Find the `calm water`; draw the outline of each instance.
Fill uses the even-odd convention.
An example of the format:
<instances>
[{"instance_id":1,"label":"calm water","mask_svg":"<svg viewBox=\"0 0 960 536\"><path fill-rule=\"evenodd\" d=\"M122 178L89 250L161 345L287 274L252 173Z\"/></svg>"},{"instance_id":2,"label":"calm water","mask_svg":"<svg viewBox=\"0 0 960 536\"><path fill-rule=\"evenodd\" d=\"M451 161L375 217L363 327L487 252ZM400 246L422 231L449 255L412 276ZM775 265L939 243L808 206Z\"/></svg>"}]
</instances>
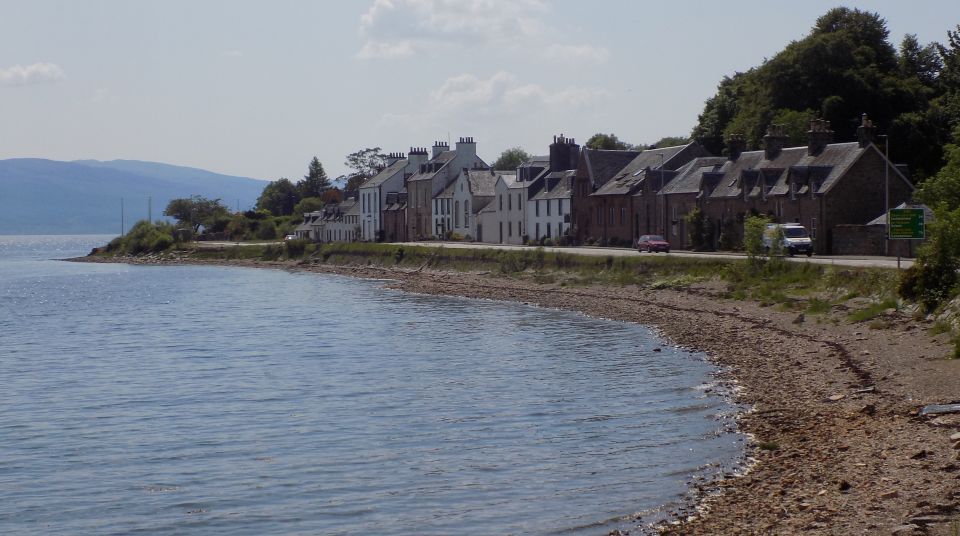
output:
<instances>
[{"instance_id":1,"label":"calm water","mask_svg":"<svg viewBox=\"0 0 960 536\"><path fill-rule=\"evenodd\" d=\"M708 387L714 369L698 355L667 346L642 327L514 304L405 294L368 281L266 270L212 267L153 267L67 263L48 259L84 254L109 237L0 237L0 533L9 534L605 534L614 527L633 528L628 516L679 500L692 477L732 464L740 452L741 437L729 431L731 406Z\"/></svg>"}]
</instances>

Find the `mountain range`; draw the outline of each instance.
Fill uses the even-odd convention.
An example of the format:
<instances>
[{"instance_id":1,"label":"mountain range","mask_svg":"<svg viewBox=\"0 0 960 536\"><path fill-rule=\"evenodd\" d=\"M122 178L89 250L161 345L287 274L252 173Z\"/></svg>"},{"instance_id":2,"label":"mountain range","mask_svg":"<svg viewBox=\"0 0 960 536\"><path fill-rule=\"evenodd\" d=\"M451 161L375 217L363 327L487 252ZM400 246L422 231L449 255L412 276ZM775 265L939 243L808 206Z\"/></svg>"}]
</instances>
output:
<instances>
[{"instance_id":1,"label":"mountain range","mask_svg":"<svg viewBox=\"0 0 960 536\"><path fill-rule=\"evenodd\" d=\"M0 234L100 234L121 233L121 225L127 230L138 220L148 218L151 212L154 220L163 218L162 212L171 199L197 195L222 201L230 209L246 210L253 206L267 182L251 178L225 175L200 169L146 161L124 160L100 161L95 160L61 161L27 158L0 160Z\"/></svg>"}]
</instances>

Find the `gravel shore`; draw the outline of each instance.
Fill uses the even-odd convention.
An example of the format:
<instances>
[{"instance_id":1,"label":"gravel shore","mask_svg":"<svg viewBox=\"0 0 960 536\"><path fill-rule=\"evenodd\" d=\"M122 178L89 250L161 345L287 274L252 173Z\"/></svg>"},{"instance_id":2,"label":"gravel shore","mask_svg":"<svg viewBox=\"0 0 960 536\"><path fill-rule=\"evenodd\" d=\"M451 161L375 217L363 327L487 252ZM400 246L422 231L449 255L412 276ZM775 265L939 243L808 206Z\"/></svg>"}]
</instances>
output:
<instances>
[{"instance_id":1,"label":"gravel shore","mask_svg":"<svg viewBox=\"0 0 960 536\"><path fill-rule=\"evenodd\" d=\"M844 316L803 317L752 302L723 299L713 283L679 290L656 290L627 286L566 287L487 273L471 273L298 262L164 260L134 259L137 263L191 263L265 267L395 280L388 285L410 292L514 301L581 312L599 317L651 325L677 344L704 352L724 370L725 381L736 382L738 401L752 408L738 419L739 429L755 438L750 454L754 461L747 472L695 487L696 508L673 512L672 521L656 528L665 534L960 534L960 414L920 416L923 405L960 401L960 360L946 359L952 349L945 335L931 336L928 324L898 311L887 311L879 329L845 320Z\"/></svg>"}]
</instances>

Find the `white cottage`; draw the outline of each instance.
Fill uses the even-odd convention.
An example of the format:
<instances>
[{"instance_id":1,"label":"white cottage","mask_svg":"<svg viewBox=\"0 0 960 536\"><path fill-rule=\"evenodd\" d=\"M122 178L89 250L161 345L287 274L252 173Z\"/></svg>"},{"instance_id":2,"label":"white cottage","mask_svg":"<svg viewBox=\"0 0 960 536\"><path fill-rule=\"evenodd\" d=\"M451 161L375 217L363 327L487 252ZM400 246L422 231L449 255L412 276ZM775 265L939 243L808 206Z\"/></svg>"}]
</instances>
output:
<instances>
[{"instance_id":1,"label":"white cottage","mask_svg":"<svg viewBox=\"0 0 960 536\"><path fill-rule=\"evenodd\" d=\"M528 190L528 197L526 214L527 228L530 239L539 243L544 240L550 240L557 244L570 231L572 187L576 169L557 172L552 172L538 179L538 184L532 185Z\"/></svg>"},{"instance_id":2,"label":"white cottage","mask_svg":"<svg viewBox=\"0 0 960 536\"><path fill-rule=\"evenodd\" d=\"M402 153L391 153L387 159L387 166L378 173L361 184L359 188L360 220L362 240L367 241L381 241L385 238L383 216L383 210L387 206L386 199L388 193L397 193L403 191L406 185L405 180L419 171L421 165L427 161L428 154L426 148L411 148L407 156Z\"/></svg>"}]
</instances>

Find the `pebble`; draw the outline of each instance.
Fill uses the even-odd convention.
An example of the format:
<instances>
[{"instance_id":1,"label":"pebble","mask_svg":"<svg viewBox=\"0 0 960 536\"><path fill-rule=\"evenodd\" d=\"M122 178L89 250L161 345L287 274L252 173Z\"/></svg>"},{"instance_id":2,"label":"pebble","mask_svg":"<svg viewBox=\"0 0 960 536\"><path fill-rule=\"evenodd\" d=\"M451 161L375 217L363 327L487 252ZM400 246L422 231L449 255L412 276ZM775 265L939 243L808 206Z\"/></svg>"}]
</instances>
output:
<instances>
[{"instance_id":1,"label":"pebble","mask_svg":"<svg viewBox=\"0 0 960 536\"><path fill-rule=\"evenodd\" d=\"M960 441L960 432L958 432L953 434L949 437L950 441Z\"/></svg>"},{"instance_id":2,"label":"pebble","mask_svg":"<svg viewBox=\"0 0 960 536\"><path fill-rule=\"evenodd\" d=\"M845 398L847 396L843 394L834 394L836 395L832 395L827 399L833 402L839 401Z\"/></svg>"}]
</instances>

